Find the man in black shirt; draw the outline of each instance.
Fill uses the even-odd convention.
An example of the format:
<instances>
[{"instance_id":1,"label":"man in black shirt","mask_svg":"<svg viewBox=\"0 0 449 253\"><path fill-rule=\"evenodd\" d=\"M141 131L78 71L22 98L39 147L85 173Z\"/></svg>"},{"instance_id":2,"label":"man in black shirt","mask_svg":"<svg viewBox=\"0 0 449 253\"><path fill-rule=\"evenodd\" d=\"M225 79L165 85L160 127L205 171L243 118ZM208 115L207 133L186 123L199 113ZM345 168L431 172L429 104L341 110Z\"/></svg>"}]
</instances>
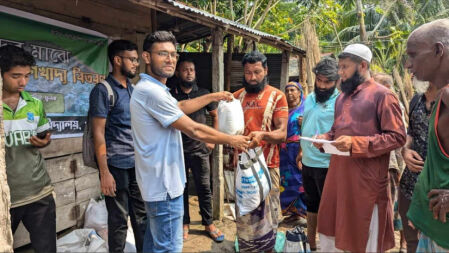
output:
<instances>
[{"instance_id":1,"label":"man in black shirt","mask_svg":"<svg viewBox=\"0 0 449 253\"><path fill-rule=\"evenodd\" d=\"M182 134L185 165L186 170L191 169L194 179L195 185L198 195L201 217L202 215L202 223L211 238L218 243L224 241L224 235L217 229L213 223L212 214L212 196L210 184L210 167L209 156L215 144L204 143L191 138L184 134ZM177 67L176 74L178 81L177 85L171 89L171 93L178 101L195 98L209 93L208 89L198 88L196 78L195 65L193 61L185 59L186 60L180 60ZM213 124L214 128L218 128L217 114L216 110L217 106L214 102L189 115L191 119L199 123L206 124L206 111L213 119ZM183 239L187 240L190 221L189 211L188 176L184 194L184 217L183 221L184 227Z\"/></svg>"}]
</instances>

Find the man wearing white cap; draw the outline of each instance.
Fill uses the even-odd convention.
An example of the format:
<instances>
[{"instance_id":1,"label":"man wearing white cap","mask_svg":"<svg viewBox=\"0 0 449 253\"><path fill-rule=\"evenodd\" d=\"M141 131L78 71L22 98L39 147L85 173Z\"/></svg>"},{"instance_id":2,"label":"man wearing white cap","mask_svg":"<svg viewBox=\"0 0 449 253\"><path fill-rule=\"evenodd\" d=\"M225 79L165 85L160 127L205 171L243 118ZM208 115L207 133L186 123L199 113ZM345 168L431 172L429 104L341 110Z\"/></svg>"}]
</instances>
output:
<instances>
[{"instance_id":1,"label":"man wearing white cap","mask_svg":"<svg viewBox=\"0 0 449 253\"><path fill-rule=\"evenodd\" d=\"M374 81L370 76L369 67L372 56L371 50L367 46L360 44L353 44L346 47L339 56L338 71L342 81L341 86L342 93L337 100L335 106L334 124L328 133L318 136L318 138L336 141L332 144L340 151L349 152L349 156L332 155L325 183L318 215L318 232L320 236L320 245L323 252L343 251L358 252L383 252L394 247L394 233L388 183L389 152L404 145L406 140L405 128L402 119L399 103L395 95L388 89ZM320 149L320 144L314 144Z\"/></svg>"}]
</instances>

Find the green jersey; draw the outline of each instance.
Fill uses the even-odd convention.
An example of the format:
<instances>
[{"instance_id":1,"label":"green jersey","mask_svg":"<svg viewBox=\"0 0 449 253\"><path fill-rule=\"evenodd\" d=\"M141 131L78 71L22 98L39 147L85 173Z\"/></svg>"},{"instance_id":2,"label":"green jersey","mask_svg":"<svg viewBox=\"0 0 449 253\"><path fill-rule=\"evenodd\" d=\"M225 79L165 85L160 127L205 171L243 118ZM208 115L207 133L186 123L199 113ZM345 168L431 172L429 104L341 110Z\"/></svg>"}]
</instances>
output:
<instances>
[{"instance_id":1,"label":"green jersey","mask_svg":"<svg viewBox=\"0 0 449 253\"><path fill-rule=\"evenodd\" d=\"M16 111L14 111L7 105L3 102L5 142L5 154L7 177L8 184L10 188L11 200L11 207L16 207L31 203L51 194L52 190L50 178L45 168L44 160L38 148L30 144L30 137L37 134L50 129L50 124L45 114L42 102L26 92L21 92Z\"/></svg>"}]
</instances>

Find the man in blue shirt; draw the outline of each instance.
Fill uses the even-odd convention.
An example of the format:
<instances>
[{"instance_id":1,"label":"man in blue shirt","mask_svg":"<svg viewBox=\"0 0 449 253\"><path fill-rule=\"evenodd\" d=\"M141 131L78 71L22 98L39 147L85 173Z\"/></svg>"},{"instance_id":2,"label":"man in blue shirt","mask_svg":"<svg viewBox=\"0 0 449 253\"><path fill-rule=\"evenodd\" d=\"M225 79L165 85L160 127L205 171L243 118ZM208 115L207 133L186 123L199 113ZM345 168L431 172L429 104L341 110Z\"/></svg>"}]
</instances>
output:
<instances>
[{"instance_id":1,"label":"man in blue shirt","mask_svg":"<svg viewBox=\"0 0 449 253\"><path fill-rule=\"evenodd\" d=\"M123 252L126 242L128 214L129 214L134 233L137 251L142 252L143 240L146 227L146 216L144 204L136 181L134 157L134 148L131 130L130 99L133 91L133 87L129 79L135 77L139 63L136 45L130 41L122 40L115 40L108 46L108 56L113 69L106 79L112 89L115 99L108 98L108 92L104 84L97 84L93 89L90 95L90 102L89 115L91 119L97 163L100 171L101 189L105 197L106 206L108 211L108 242L110 252Z\"/></svg>"},{"instance_id":2,"label":"man in blue shirt","mask_svg":"<svg viewBox=\"0 0 449 253\"><path fill-rule=\"evenodd\" d=\"M232 145L240 149L248 147L249 137L239 136L230 136L217 131L203 124L198 123L190 119L187 115L199 110L212 102L232 99L232 94L228 92L222 92L209 94L195 98L178 102L170 93L165 84L168 78L173 76L178 56L176 49L176 39L170 32L162 31L157 31L147 36L144 40L142 58L146 65L145 74L140 74L141 79L137 84L131 99L131 109L132 132L135 145L136 165L136 176L144 200L148 218L148 222L144 242L144 252L181 252L183 243L182 235L183 211L183 194L186 181L181 132L192 138L209 143Z\"/></svg>"},{"instance_id":3,"label":"man in blue shirt","mask_svg":"<svg viewBox=\"0 0 449 253\"><path fill-rule=\"evenodd\" d=\"M337 79L339 79L337 63L333 58L323 58L312 71L316 74L315 88L313 92L307 96L305 103L304 113L302 125L302 136L307 137L311 137L328 132L332 127L334 120L334 108L339 92L336 88ZM317 217L318 210L331 155L322 153L309 142L301 141L303 172L303 181L306 199L307 213L307 235L311 249L316 251L316 239Z\"/></svg>"}]
</instances>

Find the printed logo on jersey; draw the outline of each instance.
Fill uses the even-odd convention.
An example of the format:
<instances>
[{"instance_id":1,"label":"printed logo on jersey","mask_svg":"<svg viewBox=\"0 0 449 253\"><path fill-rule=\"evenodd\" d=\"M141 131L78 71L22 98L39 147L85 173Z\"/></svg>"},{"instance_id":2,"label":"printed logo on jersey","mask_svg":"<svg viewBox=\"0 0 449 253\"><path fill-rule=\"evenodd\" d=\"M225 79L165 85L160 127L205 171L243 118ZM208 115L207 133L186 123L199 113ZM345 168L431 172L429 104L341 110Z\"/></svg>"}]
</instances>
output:
<instances>
[{"instance_id":1,"label":"printed logo on jersey","mask_svg":"<svg viewBox=\"0 0 449 253\"><path fill-rule=\"evenodd\" d=\"M31 122L30 123L34 122L34 113L31 112L27 112L27 122Z\"/></svg>"},{"instance_id":2,"label":"printed logo on jersey","mask_svg":"<svg viewBox=\"0 0 449 253\"><path fill-rule=\"evenodd\" d=\"M6 147L10 147L24 145L30 145L30 144L29 140L31 136L36 135L36 131L24 130L15 130L17 131L12 131L6 134L5 139L5 145Z\"/></svg>"}]
</instances>

